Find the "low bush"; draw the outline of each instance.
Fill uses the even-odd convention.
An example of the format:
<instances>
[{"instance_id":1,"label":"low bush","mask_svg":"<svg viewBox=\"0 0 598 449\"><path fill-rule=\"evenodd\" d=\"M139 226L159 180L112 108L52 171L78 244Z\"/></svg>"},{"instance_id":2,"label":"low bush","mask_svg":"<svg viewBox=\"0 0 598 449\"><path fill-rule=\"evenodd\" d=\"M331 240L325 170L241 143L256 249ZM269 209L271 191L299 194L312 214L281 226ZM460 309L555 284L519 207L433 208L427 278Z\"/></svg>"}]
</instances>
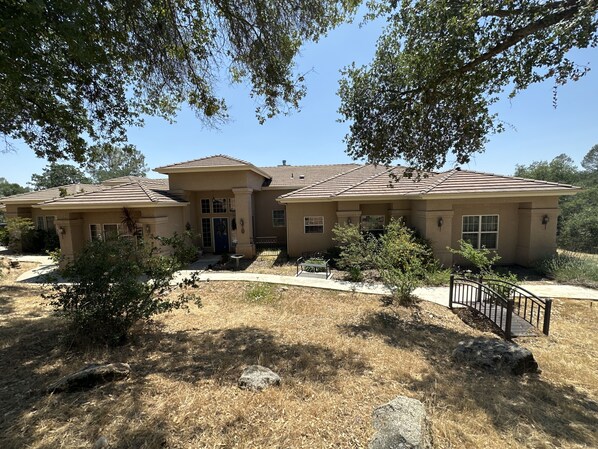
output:
<instances>
[{"instance_id":1,"label":"low bush","mask_svg":"<svg viewBox=\"0 0 598 449\"><path fill-rule=\"evenodd\" d=\"M561 253L541 261L537 267L541 273L559 282L583 285L593 288L598 288L598 257L593 255L585 255L570 253Z\"/></svg>"},{"instance_id":2,"label":"low bush","mask_svg":"<svg viewBox=\"0 0 598 449\"><path fill-rule=\"evenodd\" d=\"M97 240L88 243L72 262L67 265L62 274L68 284L55 283L51 292L46 295L56 312L69 322L73 337L79 342L115 345L125 341L132 326L157 314L185 307L190 300L195 300L199 305L199 298L193 294L189 294L187 288L196 286L194 277L172 285L175 272L183 267L185 263L177 254L186 254L184 250L175 248L172 256L167 255L153 242L140 243L135 239L121 237L104 241ZM174 298L168 295L176 286L182 290L180 294ZM174 242L180 244L181 240Z\"/></svg>"},{"instance_id":3,"label":"low bush","mask_svg":"<svg viewBox=\"0 0 598 449\"><path fill-rule=\"evenodd\" d=\"M339 269L347 271L349 280L354 281L362 281L362 271L375 268L375 255L378 251L378 240L371 234L362 232L357 225L336 224L333 229L333 238L339 249L336 261L336 265Z\"/></svg>"},{"instance_id":4,"label":"low bush","mask_svg":"<svg viewBox=\"0 0 598 449\"><path fill-rule=\"evenodd\" d=\"M412 230L405 226L402 220L393 220L385 227L385 232L379 239L378 250L374 258L376 266L384 283L391 291L394 298L402 305L408 305L414 303L413 290L423 284L428 276L429 261L433 260L430 248L418 241Z\"/></svg>"},{"instance_id":5,"label":"low bush","mask_svg":"<svg viewBox=\"0 0 598 449\"><path fill-rule=\"evenodd\" d=\"M27 218L16 217L14 218L9 218L0 238L2 239L2 243L7 245L13 251L19 253L43 253L47 251L52 251L59 248L59 241L57 233L53 230L48 231L40 229L36 229L33 221Z\"/></svg>"}]
</instances>

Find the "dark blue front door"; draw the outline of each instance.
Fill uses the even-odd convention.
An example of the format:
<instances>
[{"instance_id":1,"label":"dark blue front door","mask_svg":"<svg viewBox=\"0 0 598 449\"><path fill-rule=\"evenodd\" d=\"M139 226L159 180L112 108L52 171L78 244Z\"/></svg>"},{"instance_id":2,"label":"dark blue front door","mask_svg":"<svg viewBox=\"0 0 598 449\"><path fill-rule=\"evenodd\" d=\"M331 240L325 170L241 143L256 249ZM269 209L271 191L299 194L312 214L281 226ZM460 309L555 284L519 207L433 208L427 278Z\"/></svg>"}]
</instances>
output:
<instances>
[{"instance_id":1,"label":"dark blue front door","mask_svg":"<svg viewBox=\"0 0 598 449\"><path fill-rule=\"evenodd\" d=\"M213 218L214 240L214 250L216 254L225 253L229 251L228 224L228 218Z\"/></svg>"}]
</instances>

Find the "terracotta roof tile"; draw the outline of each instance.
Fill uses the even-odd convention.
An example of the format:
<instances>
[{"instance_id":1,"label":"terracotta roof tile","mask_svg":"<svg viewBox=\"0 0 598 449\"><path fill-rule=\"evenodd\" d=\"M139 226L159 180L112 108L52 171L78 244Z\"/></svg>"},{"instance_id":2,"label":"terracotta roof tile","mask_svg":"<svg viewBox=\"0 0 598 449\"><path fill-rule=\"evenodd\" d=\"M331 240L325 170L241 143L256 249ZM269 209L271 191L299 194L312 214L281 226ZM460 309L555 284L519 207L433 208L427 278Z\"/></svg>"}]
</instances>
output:
<instances>
[{"instance_id":1,"label":"terracotta roof tile","mask_svg":"<svg viewBox=\"0 0 598 449\"><path fill-rule=\"evenodd\" d=\"M579 189L570 185L505 176L456 169L441 173L427 173L422 175L419 180L414 176L410 178L401 176L405 169L401 167L388 168L365 165L295 191L289 193L280 197L283 203L287 200L330 199L346 199L351 198L417 196L463 194L503 194L511 192L537 194L549 191L564 194L568 191L574 191Z\"/></svg>"},{"instance_id":2,"label":"terracotta roof tile","mask_svg":"<svg viewBox=\"0 0 598 449\"><path fill-rule=\"evenodd\" d=\"M78 183L80 184L73 184L55 187L53 188L29 192L0 198L0 202L8 204L13 203L29 203L34 204L43 201L51 200L60 197L62 191L66 191L66 195L72 195L83 192L94 192L108 188L104 185L86 184Z\"/></svg>"},{"instance_id":3,"label":"terracotta roof tile","mask_svg":"<svg viewBox=\"0 0 598 449\"><path fill-rule=\"evenodd\" d=\"M120 207L128 204L143 205L141 204L154 205L165 205L186 204L186 202L172 193L168 192L168 185L161 180L153 180L149 180L137 181L119 185L99 191L74 195L44 202L39 205L43 208L48 207L54 208L61 206L70 208L78 206L111 206Z\"/></svg>"}]
</instances>

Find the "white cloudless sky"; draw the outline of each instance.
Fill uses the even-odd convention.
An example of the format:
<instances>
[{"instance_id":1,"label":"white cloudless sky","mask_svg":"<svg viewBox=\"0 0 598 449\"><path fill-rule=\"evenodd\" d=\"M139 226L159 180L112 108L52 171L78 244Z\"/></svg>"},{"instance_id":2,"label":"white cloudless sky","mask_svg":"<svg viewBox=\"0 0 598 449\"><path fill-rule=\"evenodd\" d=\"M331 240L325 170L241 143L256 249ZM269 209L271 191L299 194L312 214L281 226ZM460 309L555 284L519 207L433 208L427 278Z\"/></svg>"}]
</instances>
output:
<instances>
[{"instance_id":1,"label":"white cloudless sky","mask_svg":"<svg viewBox=\"0 0 598 449\"><path fill-rule=\"evenodd\" d=\"M298 73L306 73L307 95L303 101L299 112L273 118L260 125L255 116L256 103L249 96L249 88L244 85L229 85L225 79L218 88L229 106L230 121L216 129L206 128L188 108L182 107L175 124L170 124L161 119L147 117L145 127L130 129L129 139L146 157L146 161L151 168L215 154L226 154L249 161L259 166L279 165L283 159L294 165L343 163L352 161L346 154L343 140L349 125L338 122L339 116L337 112L340 102L337 93L341 69L354 61L358 64L368 63L372 58L381 28L379 22L360 27L357 22L339 27L317 43L305 45L297 62ZM576 63L590 65L593 69L582 79L559 88L557 108L552 107L552 82L532 86L512 100L506 99L494 106L500 117L508 125L504 133L492 136L484 152L476 155L466 169L511 175L517 164L527 164L536 160L549 160L562 153L566 153L578 163L594 144L598 144L598 48L572 51L571 56ZM36 157L26 145L17 143L17 152L0 154L0 177L22 184L30 181L32 173L40 173L47 162ZM157 173L150 171L147 176L160 177Z\"/></svg>"}]
</instances>

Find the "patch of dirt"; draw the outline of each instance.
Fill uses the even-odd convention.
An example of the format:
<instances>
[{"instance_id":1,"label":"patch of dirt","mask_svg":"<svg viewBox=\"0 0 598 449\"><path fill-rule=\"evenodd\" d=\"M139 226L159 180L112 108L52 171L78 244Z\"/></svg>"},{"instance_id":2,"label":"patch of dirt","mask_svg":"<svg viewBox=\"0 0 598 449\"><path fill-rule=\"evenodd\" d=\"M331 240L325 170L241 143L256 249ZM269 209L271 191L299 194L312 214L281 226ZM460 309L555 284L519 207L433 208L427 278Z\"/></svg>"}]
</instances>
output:
<instances>
[{"instance_id":1,"label":"patch of dirt","mask_svg":"<svg viewBox=\"0 0 598 449\"><path fill-rule=\"evenodd\" d=\"M473 328L482 332L486 332L493 333L502 337L503 335L502 331L490 320L486 317L475 310L468 308L453 308L453 313L459 317L464 323Z\"/></svg>"}]
</instances>

